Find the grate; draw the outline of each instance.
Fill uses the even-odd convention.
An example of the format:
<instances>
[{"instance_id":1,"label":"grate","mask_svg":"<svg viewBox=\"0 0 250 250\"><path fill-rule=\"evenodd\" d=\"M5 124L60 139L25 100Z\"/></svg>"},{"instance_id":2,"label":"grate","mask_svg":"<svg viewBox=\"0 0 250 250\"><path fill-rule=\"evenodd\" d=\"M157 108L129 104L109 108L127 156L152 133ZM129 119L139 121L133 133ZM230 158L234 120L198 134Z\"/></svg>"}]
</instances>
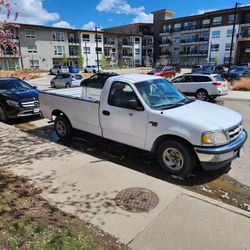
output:
<instances>
[{"instance_id":1,"label":"grate","mask_svg":"<svg viewBox=\"0 0 250 250\"><path fill-rule=\"evenodd\" d=\"M115 200L117 206L118 206L124 210L131 212L137 213L144 212L148 212L154 208L156 207L159 202L159 199L157 195L151 191L147 189L141 188L129 188L123 190L116 195Z\"/></svg>"}]
</instances>

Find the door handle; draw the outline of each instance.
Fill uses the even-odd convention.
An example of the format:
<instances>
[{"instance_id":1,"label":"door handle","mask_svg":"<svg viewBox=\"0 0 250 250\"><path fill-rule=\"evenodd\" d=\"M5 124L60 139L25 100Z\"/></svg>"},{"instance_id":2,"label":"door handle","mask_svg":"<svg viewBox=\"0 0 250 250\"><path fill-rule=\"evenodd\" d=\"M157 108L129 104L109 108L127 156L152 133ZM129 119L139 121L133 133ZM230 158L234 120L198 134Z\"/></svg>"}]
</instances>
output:
<instances>
[{"instance_id":1,"label":"door handle","mask_svg":"<svg viewBox=\"0 0 250 250\"><path fill-rule=\"evenodd\" d=\"M106 116L109 116L110 114L110 112L106 110L103 110L102 114Z\"/></svg>"}]
</instances>

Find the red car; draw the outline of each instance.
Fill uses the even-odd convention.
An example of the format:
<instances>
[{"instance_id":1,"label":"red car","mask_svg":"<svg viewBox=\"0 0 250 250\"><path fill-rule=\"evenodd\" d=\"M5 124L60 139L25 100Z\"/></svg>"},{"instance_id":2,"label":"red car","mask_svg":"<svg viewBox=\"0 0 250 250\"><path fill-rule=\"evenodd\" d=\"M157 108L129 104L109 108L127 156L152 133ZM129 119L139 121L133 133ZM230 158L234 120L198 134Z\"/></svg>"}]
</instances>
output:
<instances>
[{"instance_id":1,"label":"red car","mask_svg":"<svg viewBox=\"0 0 250 250\"><path fill-rule=\"evenodd\" d=\"M163 66L165 67L158 66L160 67L157 67L153 70L148 73L150 75L163 76L161 77L170 78L175 77L175 76L177 72L173 69L170 67Z\"/></svg>"}]
</instances>

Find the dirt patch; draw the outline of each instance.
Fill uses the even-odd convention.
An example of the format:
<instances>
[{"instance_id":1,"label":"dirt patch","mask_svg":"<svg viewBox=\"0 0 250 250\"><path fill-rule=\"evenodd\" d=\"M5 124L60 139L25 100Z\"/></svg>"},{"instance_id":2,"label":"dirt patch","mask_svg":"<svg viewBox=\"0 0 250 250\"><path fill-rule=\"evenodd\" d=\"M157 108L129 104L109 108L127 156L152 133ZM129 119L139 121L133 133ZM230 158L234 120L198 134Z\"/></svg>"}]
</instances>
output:
<instances>
[{"instance_id":1,"label":"dirt patch","mask_svg":"<svg viewBox=\"0 0 250 250\"><path fill-rule=\"evenodd\" d=\"M250 78L243 78L237 81L234 81L230 86L230 90L239 91L250 91Z\"/></svg>"},{"instance_id":2,"label":"dirt patch","mask_svg":"<svg viewBox=\"0 0 250 250\"><path fill-rule=\"evenodd\" d=\"M6 171L0 170L0 249L129 249L120 243L117 239L99 229L99 228L83 221L72 215L62 212L58 209L50 204L40 196L40 190L31 185L24 179L13 175Z\"/></svg>"},{"instance_id":3,"label":"dirt patch","mask_svg":"<svg viewBox=\"0 0 250 250\"><path fill-rule=\"evenodd\" d=\"M41 78L40 72L36 72L22 71L9 71L1 70L0 73L0 77L14 77L19 78L25 80L30 80L38 78Z\"/></svg>"}]
</instances>

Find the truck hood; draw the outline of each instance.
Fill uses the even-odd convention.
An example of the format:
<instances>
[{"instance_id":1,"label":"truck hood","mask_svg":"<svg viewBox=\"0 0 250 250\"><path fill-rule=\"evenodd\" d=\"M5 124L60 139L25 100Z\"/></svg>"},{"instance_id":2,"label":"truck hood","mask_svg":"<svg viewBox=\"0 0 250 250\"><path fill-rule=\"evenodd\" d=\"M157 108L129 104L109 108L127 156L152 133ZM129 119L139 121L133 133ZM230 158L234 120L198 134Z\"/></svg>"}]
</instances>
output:
<instances>
[{"instance_id":1,"label":"truck hood","mask_svg":"<svg viewBox=\"0 0 250 250\"><path fill-rule=\"evenodd\" d=\"M219 105L213 104L207 102L199 101L195 101L191 103L177 108L164 111L164 114L169 117L169 116L173 119L178 117L178 121L189 122L195 124L200 127L206 131L210 131L223 129L225 130L230 128L238 124L242 121L242 117L239 113L232 110Z\"/></svg>"},{"instance_id":2,"label":"truck hood","mask_svg":"<svg viewBox=\"0 0 250 250\"><path fill-rule=\"evenodd\" d=\"M29 90L21 91L11 92L11 91L3 93L2 94L8 98L12 99L12 100L20 102L21 101L28 101L36 99L38 99L38 97L39 91L34 89L35 90Z\"/></svg>"}]
</instances>

